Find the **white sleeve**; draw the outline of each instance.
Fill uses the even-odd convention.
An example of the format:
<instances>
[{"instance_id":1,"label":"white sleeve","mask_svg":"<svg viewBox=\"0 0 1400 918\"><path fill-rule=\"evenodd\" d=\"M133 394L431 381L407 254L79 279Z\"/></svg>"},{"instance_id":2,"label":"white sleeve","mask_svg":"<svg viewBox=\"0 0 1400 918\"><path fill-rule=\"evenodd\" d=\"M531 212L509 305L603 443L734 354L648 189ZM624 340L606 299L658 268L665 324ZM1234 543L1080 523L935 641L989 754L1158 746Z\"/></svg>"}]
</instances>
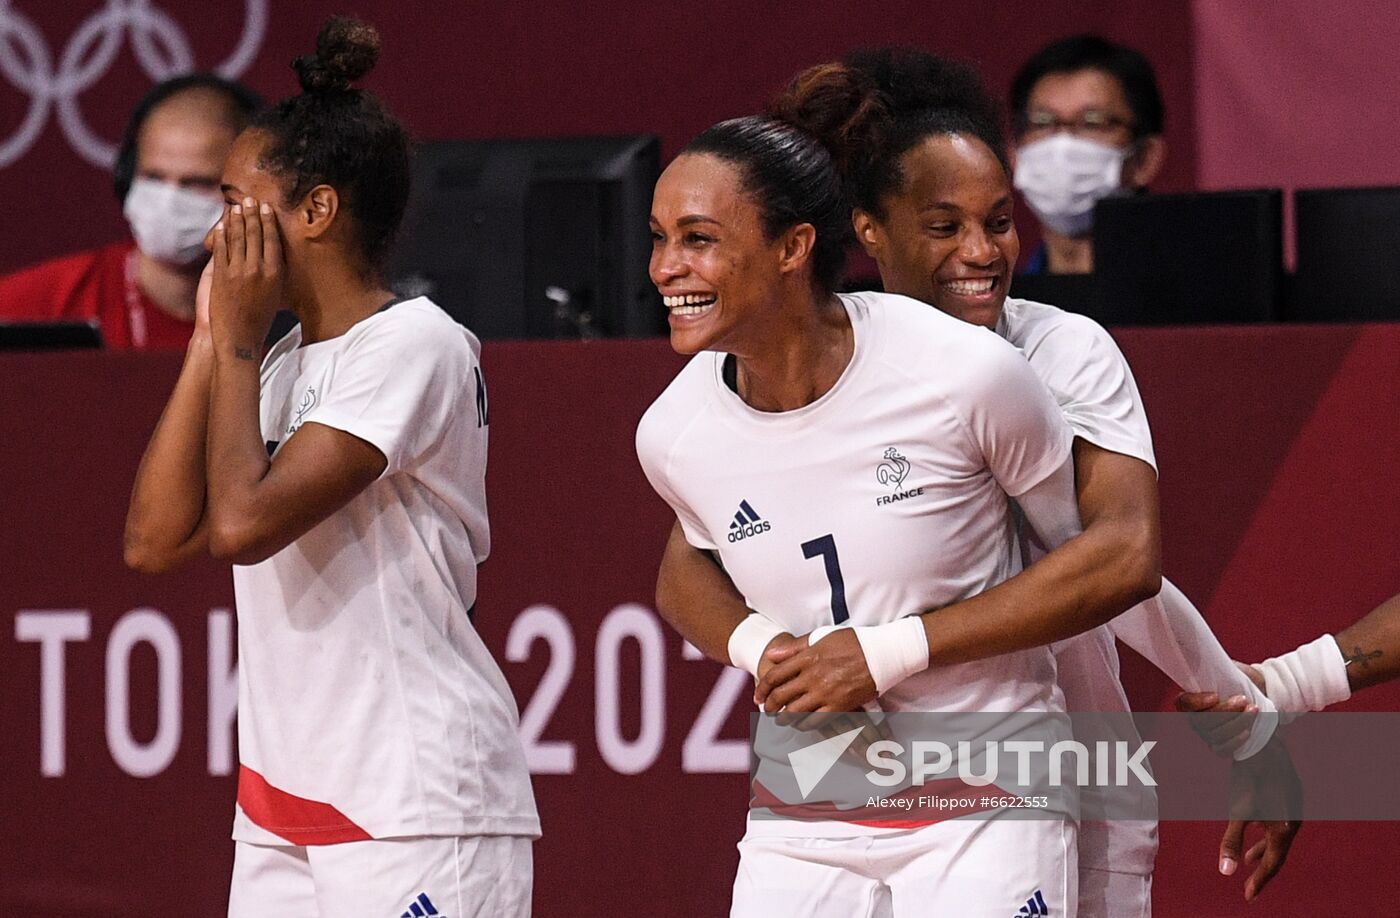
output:
<instances>
[{"instance_id":1,"label":"white sleeve","mask_svg":"<svg viewBox=\"0 0 1400 918\"><path fill-rule=\"evenodd\" d=\"M1062 466L1070 455L1072 437L1061 412L1050 392L1036 375L1020 351L996 338L997 347L988 350L989 360L978 368L979 372L959 394L962 402L961 412L971 436L993 476L1009 496L1017 497L1041 482Z\"/></svg>"},{"instance_id":2,"label":"white sleeve","mask_svg":"<svg viewBox=\"0 0 1400 918\"><path fill-rule=\"evenodd\" d=\"M1257 705L1262 715L1255 720L1250 739L1234 756L1238 759L1248 758L1264 746L1277 724L1276 707L1235 665L1193 603L1170 581L1163 579L1161 593L1117 617L1108 625L1114 635L1147 659L1186 692L1216 692L1222 699L1243 694L1250 703Z\"/></svg>"},{"instance_id":3,"label":"white sleeve","mask_svg":"<svg viewBox=\"0 0 1400 918\"><path fill-rule=\"evenodd\" d=\"M475 397L474 387L480 379L474 352L456 330L389 320L366 332L342 353L331 381L304 419L342 430L376 446L387 460L384 476L414 466L440 441L449 424Z\"/></svg>"},{"instance_id":4,"label":"white sleeve","mask_svg":"<svg viewBox=\"0 0 1400 918\"><path fill-rule=\"evenodd\" d=\"M1030 530L1028 534L1039 548L1046 553L1082 533L1082 525L1078 510L1075 486L1075 471L1072 457L1066 457L1062 464L1043 480L1016 498L1016 502Z\"/></svg>"},{"instance_id":5,"label":"white sleeve","mask_svg":"<svg viewBox=\"0 0 1400 918\"><path fill-rule=\"evenodd\" d=\"M681 497L672 483L670 471L670 447L674 440L674 432L661 423L653 411L649 410L638 425L635 441L639 461L651 486L675 513L687 542L694 547L704 550L718 550L718 545L710 536L704 524Z\"/></svg>"},{"instance_id":6,"label":"white sleeve","mask_svg":"<svg viewBox=\"0 0 1400 918\"><path fill-rule=\"evenodd\" d=\"M1040 342L1031 361L1056 398L1074 435L1104 449L1139 459L1156 469L1156 462L1147 415L1129 365L1114 340L1104 328L1087 317L1068 315Z\"/></svg>"},{"instance_id":7,"label":"white sleeve","mask_svg":"<svg viewBox=\"0 0 1400 918\"><path fill-rule=\"evenodd\" d=\"M1276 707L1234 664L1193 603L1175 585L1164 579L1160 594L1115 617L1108 625L1113 635L1138 652L1183 689L1190 692L1213 691L1223 698L1242 694L1264 714L1255 720L1248 741L1235 754L1236 759L1244 759L1261 750L1277 725ZM1040 546L1048 552L1081 532L1075 494L1072 462L1067 461L1063 467L1016 500Z\"/></svg>"}]
</instances>

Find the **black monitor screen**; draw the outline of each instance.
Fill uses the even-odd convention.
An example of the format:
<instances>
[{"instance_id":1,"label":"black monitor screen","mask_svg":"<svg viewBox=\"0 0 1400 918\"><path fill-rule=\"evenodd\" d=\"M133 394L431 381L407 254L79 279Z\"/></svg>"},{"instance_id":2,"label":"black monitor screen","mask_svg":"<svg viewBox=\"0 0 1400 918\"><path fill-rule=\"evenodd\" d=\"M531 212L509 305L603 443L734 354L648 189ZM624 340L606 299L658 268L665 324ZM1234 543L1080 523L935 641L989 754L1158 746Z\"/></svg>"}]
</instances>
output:
<instances>
[{"instance_id":1,"label":"black monitor screen","mask_svg":"<svg viewBox=\"0 0 1400 918\"><path fill-rule=\"evenodd\" d=\"M1282 279L1282 193L1276 189L1253 190L1106 198L1097 205L1094 222L1094 264L1100 317L1111 325L1152 325L1277 321Z\"/></svg>"},{"instance_id":2,"label":"black monitor screen","mask_svg":"<svg viewBox=\"0 0 1400 918\"><path fill-rule=\"evenodd\" d=\"M31 351L69 349L92 349L102 347L102 339L96 323L59 321L55 322L0 322L0 351Z\"/></svg>"},{"instance_id":3,"label":"black monitor screen","mask_svg":"<svg viewBox=\"0 0 1400 918\"><path fill-rule=\"evenodd\" d=\"M1400 187L1297 190L1295 194L1297 269L1287 317L1304 321L1359 321L1400 319Z\"/></svg>"},{"instance_id":4,"label":"black monitor screen","mask_svg":"<svg viewBox=\"0 0 1400 918\"><path fill-rule=\"evenodd\" d=\"M412 192L401 238L390 263L390 282L401 295L425 294L484 339L573 338L655 335L665 333L665 311L647 273L650 250L648 219L652 190L660 170L660 145L656 136L639 136L512 140L441 141L424 144L415 155Z\"/></svg>"}]
</instances>

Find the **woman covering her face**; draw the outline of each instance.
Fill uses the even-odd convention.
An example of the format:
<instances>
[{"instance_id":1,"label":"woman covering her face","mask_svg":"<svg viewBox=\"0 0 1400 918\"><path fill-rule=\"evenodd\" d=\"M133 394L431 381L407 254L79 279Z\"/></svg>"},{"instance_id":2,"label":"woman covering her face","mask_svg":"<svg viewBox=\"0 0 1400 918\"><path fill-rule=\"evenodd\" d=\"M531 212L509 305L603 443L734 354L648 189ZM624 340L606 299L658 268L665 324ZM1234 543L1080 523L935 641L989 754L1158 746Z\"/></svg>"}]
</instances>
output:
<instances>
[{"instance_id":1,"label":"woman covering her face","mask_svg":"<svg viewBox=\"0 0 1400 918\"><path fill-rule=\"evenodd\" d=\"M187 361L139 470L127 524L127 563L142 570L164 570L205 553L233 563L239 627L239 774L230 918L276 915L438 914L470 901L481 915L527 916L532 896L531 843L539 828L510 688L472 624L478 566L490 549L484 482L488 432L478 340L425 297L398 299L383 283L382 264L408 199L408 135L376 98L351 85L375 64L380 46L374 29L352 20L331 19L318 38L316 53L295 62L303 91L262 114L238 138L223 171L224 216L210 234L211 259ZM286 306L301 322L264 355L262 346L276 309Z\"/></svg>"}]
</instances>

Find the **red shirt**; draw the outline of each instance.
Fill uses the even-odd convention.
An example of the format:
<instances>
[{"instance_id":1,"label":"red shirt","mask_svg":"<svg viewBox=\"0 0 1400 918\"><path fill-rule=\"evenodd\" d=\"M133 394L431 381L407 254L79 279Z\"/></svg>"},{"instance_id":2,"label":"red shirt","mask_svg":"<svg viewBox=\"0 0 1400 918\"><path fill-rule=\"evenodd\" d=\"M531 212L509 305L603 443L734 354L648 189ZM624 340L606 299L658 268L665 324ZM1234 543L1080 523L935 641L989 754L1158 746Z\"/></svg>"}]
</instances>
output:
<instances>
[{"instance_id":1,"label":"red shirt","mask_svg":"<svg viewBox=\"0 0 1400 918\"><path fill-rule=\"evenodd\" d=\"M0 320L21 321L66 320L97 320L106 348L123 350L136 349L162 350L183 349L192 335L195 323L170 316L144 294L135 281L135 242L127 241L47 261L0 279Z\"/></svg>"}]
</instances>

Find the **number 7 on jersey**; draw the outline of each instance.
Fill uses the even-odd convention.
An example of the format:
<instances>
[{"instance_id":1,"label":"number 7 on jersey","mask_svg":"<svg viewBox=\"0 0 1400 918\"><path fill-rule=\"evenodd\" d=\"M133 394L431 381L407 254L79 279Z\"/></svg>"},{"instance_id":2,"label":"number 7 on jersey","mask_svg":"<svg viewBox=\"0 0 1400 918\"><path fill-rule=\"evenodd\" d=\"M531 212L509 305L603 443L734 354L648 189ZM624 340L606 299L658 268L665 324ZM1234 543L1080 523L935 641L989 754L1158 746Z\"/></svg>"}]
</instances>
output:
<instances>
[{"instance_id":1,"label":"number 7 on jersey","mask_svg":"<svg viewBox=\"0 0 1400 918\"><path fill-rule=\"evenodd\" d=\"M801 547L806 560L822 556L826 575L830 585L831 595L831 605L834 624L840 624L848 620L849 616L846 599L844 582L833 534L829 534L802 543Z\"/></svg>"}]
</instances>

